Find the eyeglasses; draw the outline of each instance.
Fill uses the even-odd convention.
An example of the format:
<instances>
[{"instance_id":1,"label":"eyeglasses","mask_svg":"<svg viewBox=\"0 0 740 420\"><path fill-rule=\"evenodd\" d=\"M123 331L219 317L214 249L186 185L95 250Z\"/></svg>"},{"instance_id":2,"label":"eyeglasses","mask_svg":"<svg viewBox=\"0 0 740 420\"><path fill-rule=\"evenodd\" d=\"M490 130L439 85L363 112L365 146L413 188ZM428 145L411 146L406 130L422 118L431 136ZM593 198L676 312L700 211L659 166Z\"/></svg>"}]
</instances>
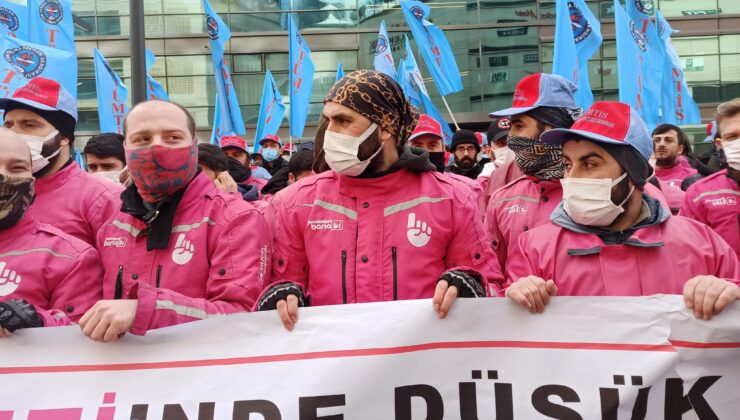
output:
<instances>
[{"instance_id":1,"label":"eyeglasses","mask_svg":"<svg viewBox=\"0 0 740 420\"><path fill-rule=\"evenodd\" d=\"M465 146L461 145L456 147L455 152L475 154L476 152L476 147L471 145L472 146Z\"/></svg>"}]
</instances>

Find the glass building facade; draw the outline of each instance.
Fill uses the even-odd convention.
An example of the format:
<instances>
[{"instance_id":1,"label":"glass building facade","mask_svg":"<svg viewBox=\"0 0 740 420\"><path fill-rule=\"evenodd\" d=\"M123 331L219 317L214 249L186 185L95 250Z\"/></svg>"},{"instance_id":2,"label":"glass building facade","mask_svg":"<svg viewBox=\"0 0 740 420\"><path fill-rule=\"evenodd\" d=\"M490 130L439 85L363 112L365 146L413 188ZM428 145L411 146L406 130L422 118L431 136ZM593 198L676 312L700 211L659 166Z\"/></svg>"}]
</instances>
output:
<instances>
[{"instance_id":1,"label":"glass building facade","mask_svg":"<svg viewBox=\"0 0 740 420\"><path fill-rule=\"evenodd\" d=\"M373 46L381 20L385 20L396 62L403 57L403 34L410 34L397 0L210 0L211 5L231 28L232 36L227 57L250 140L257 120L265 70L271 70L287 102L288 69L287 32L282 29L288 11L292 12L301 32L312 49L316 71L305 137L312 136L321 110L323 97L334 82L337 63L341 62L346 71L373 66ZM552 69L555 0L433 0L426 2L432 9L432 21L444 29L453 50L462 76L464 90L446 98L459 123L473 127L485 124L488 112L509 106L516 83L526 75ZM642 0L649 10L660 9L679 33L674 34L674 44L682 60L687 81L706 121L719 102L740 96L740 0ZM172 99L191 110L202 133L210 133L215 92L209 45L201 0L145 0L147 46L158 56L152 73L166 88ZM79 60L79 79L80 135L92 134L98 130L97 104L92 56L94 48L99 48L130 87L129 5L127 0L74 0L74 9ZM616 100L618 96L612 0L593 1L587 3L601 21L605 42L589 64L590 80L596 99ZM445 109L429 78L428 87L439 110ZM421 58L415 50L423 76L430 75ZM287 119L280 133L287 137Z\"/></svg>"}]
</instances>

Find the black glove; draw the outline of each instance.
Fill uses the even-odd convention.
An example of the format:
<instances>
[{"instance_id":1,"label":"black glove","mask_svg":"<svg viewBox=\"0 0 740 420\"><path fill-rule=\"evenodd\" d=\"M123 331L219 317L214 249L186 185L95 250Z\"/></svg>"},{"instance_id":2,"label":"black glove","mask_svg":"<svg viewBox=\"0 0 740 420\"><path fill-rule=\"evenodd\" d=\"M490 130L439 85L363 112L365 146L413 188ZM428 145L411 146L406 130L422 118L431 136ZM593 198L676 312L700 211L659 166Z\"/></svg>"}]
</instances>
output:
<instances>
[{"instance_id":1,"label":"black glove","mask_svg":"<svg viewBox=\"0 0 740 420\"><path fill-rule=\"evenodd\" d=\"M467 273L462 271L451 270L442 274L437 283L442 280L447 281L449 286L455 286L458 291L458 297L463 298L485 297L486 293L479 280Z\"/></svg>"},{"instance_id":2,"label":"black glove","mask_svg":"<svg viewBox=\"0 0 740 420\"><path fill-rule=\"evenodd\" d=\"M20 299L11 299L0 303L0 327L4 328L11 332L21 329L43 327L44 323L43 319L37 314L35 307L24 300Z\"/></svg>"},{"instance_id":3,"label":"black glove","mask_svg":"<svg viewBox=\"0 0 740 420\"><path fill-rule=\"evenodd\" d=\"M260 311L275 310L277 306L278 301L287 299L288 295L295 295L298 299L298 306L301 307L309 306L309 301L303 294L301 289L297 284L290 282L285 282L276 284L266 291L257 303L257 310Z\"/></svg>"}]
</instances>

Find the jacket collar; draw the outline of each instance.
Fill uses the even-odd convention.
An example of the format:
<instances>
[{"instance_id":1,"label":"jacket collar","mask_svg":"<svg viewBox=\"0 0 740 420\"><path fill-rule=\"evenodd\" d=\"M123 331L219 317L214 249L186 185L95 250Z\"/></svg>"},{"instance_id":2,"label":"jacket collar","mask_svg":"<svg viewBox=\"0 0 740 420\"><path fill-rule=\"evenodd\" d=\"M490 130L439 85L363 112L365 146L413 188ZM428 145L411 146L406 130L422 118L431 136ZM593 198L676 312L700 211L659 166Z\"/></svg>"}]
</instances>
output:
<instances>
[{"instance_id":1,"label":"jacket collar","mask_svg":"<svg viewBox=\"0 0 740 420\"><path fill-rule=\"evenodd\" d=\"M627 245L642 248L664 247L660 230L651 228L662 224L670 217L670 213L663 208L659 201L647 195L643 195L643 204L649 213L648 217L629 229L619 232L610 231L605 229L577 224L565 211L562 201L551 215L551 222L567 230L580 234L589 235L592 239L592 245L584 248L574 248L568 249L568 255L591 255L600 253L600 244L609 245Z\"/></svg>"},{"instance_id":2,"label":"jacket collar","mask_svg":"<svg viewBox=\"0 0 740 420\"><path fill-rule=\"evenodd\" d=\"M38 224L34 218L27 212L21 219L20 221L10 228L4 230L0 230L0 243L18 238L22 238L30 234L35 233L38 229Z\"/></svg>"},{"instance_id":3,"label":"jacket collar","mask_svg":"<svg viewBox=\"0 0 740 420\"><path fill-rule=\"evenodd\" d=\"M41 194L55 190L60 188L73 178L83 173L82 170L76 162L67 165L54 174L47 177L40 178L35 181L35 191L37 194Z\"/></svg>"},{"instance_id":4,"label":"jacket collar","mask_svg":"<svg viewBox=\"0 0 740 420\"><path fill-rule=\"evenodd\" d=\"M377 194L388 194L389 192L398 190L408 184L408 180L416 174L405 169L401 169L387 175L375 178L366 178L352 177L336 174L339 180L339 191L341 195L352 197L356 197Z\"/></svg>"}]
</instances>

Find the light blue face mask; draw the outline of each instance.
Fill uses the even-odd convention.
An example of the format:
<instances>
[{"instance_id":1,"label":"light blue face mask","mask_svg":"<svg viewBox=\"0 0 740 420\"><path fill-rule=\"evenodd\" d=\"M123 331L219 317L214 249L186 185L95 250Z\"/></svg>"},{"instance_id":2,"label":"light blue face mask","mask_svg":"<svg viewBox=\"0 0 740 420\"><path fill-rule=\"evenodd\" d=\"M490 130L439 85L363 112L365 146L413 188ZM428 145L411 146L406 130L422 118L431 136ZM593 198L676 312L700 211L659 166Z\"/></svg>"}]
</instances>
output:
<instances>
[{"instance_id":1,"label":"light blue face mask","mask_svg":"<svg viewBox=\"0 0 740 420\"><path fill-rule=\"evenodd\" d=\"M276 149L270 148L264 148L262 151L262 156L265 161L270 162L274 161L278 156L278 152Z\"/></svg>"}]
</instances>

